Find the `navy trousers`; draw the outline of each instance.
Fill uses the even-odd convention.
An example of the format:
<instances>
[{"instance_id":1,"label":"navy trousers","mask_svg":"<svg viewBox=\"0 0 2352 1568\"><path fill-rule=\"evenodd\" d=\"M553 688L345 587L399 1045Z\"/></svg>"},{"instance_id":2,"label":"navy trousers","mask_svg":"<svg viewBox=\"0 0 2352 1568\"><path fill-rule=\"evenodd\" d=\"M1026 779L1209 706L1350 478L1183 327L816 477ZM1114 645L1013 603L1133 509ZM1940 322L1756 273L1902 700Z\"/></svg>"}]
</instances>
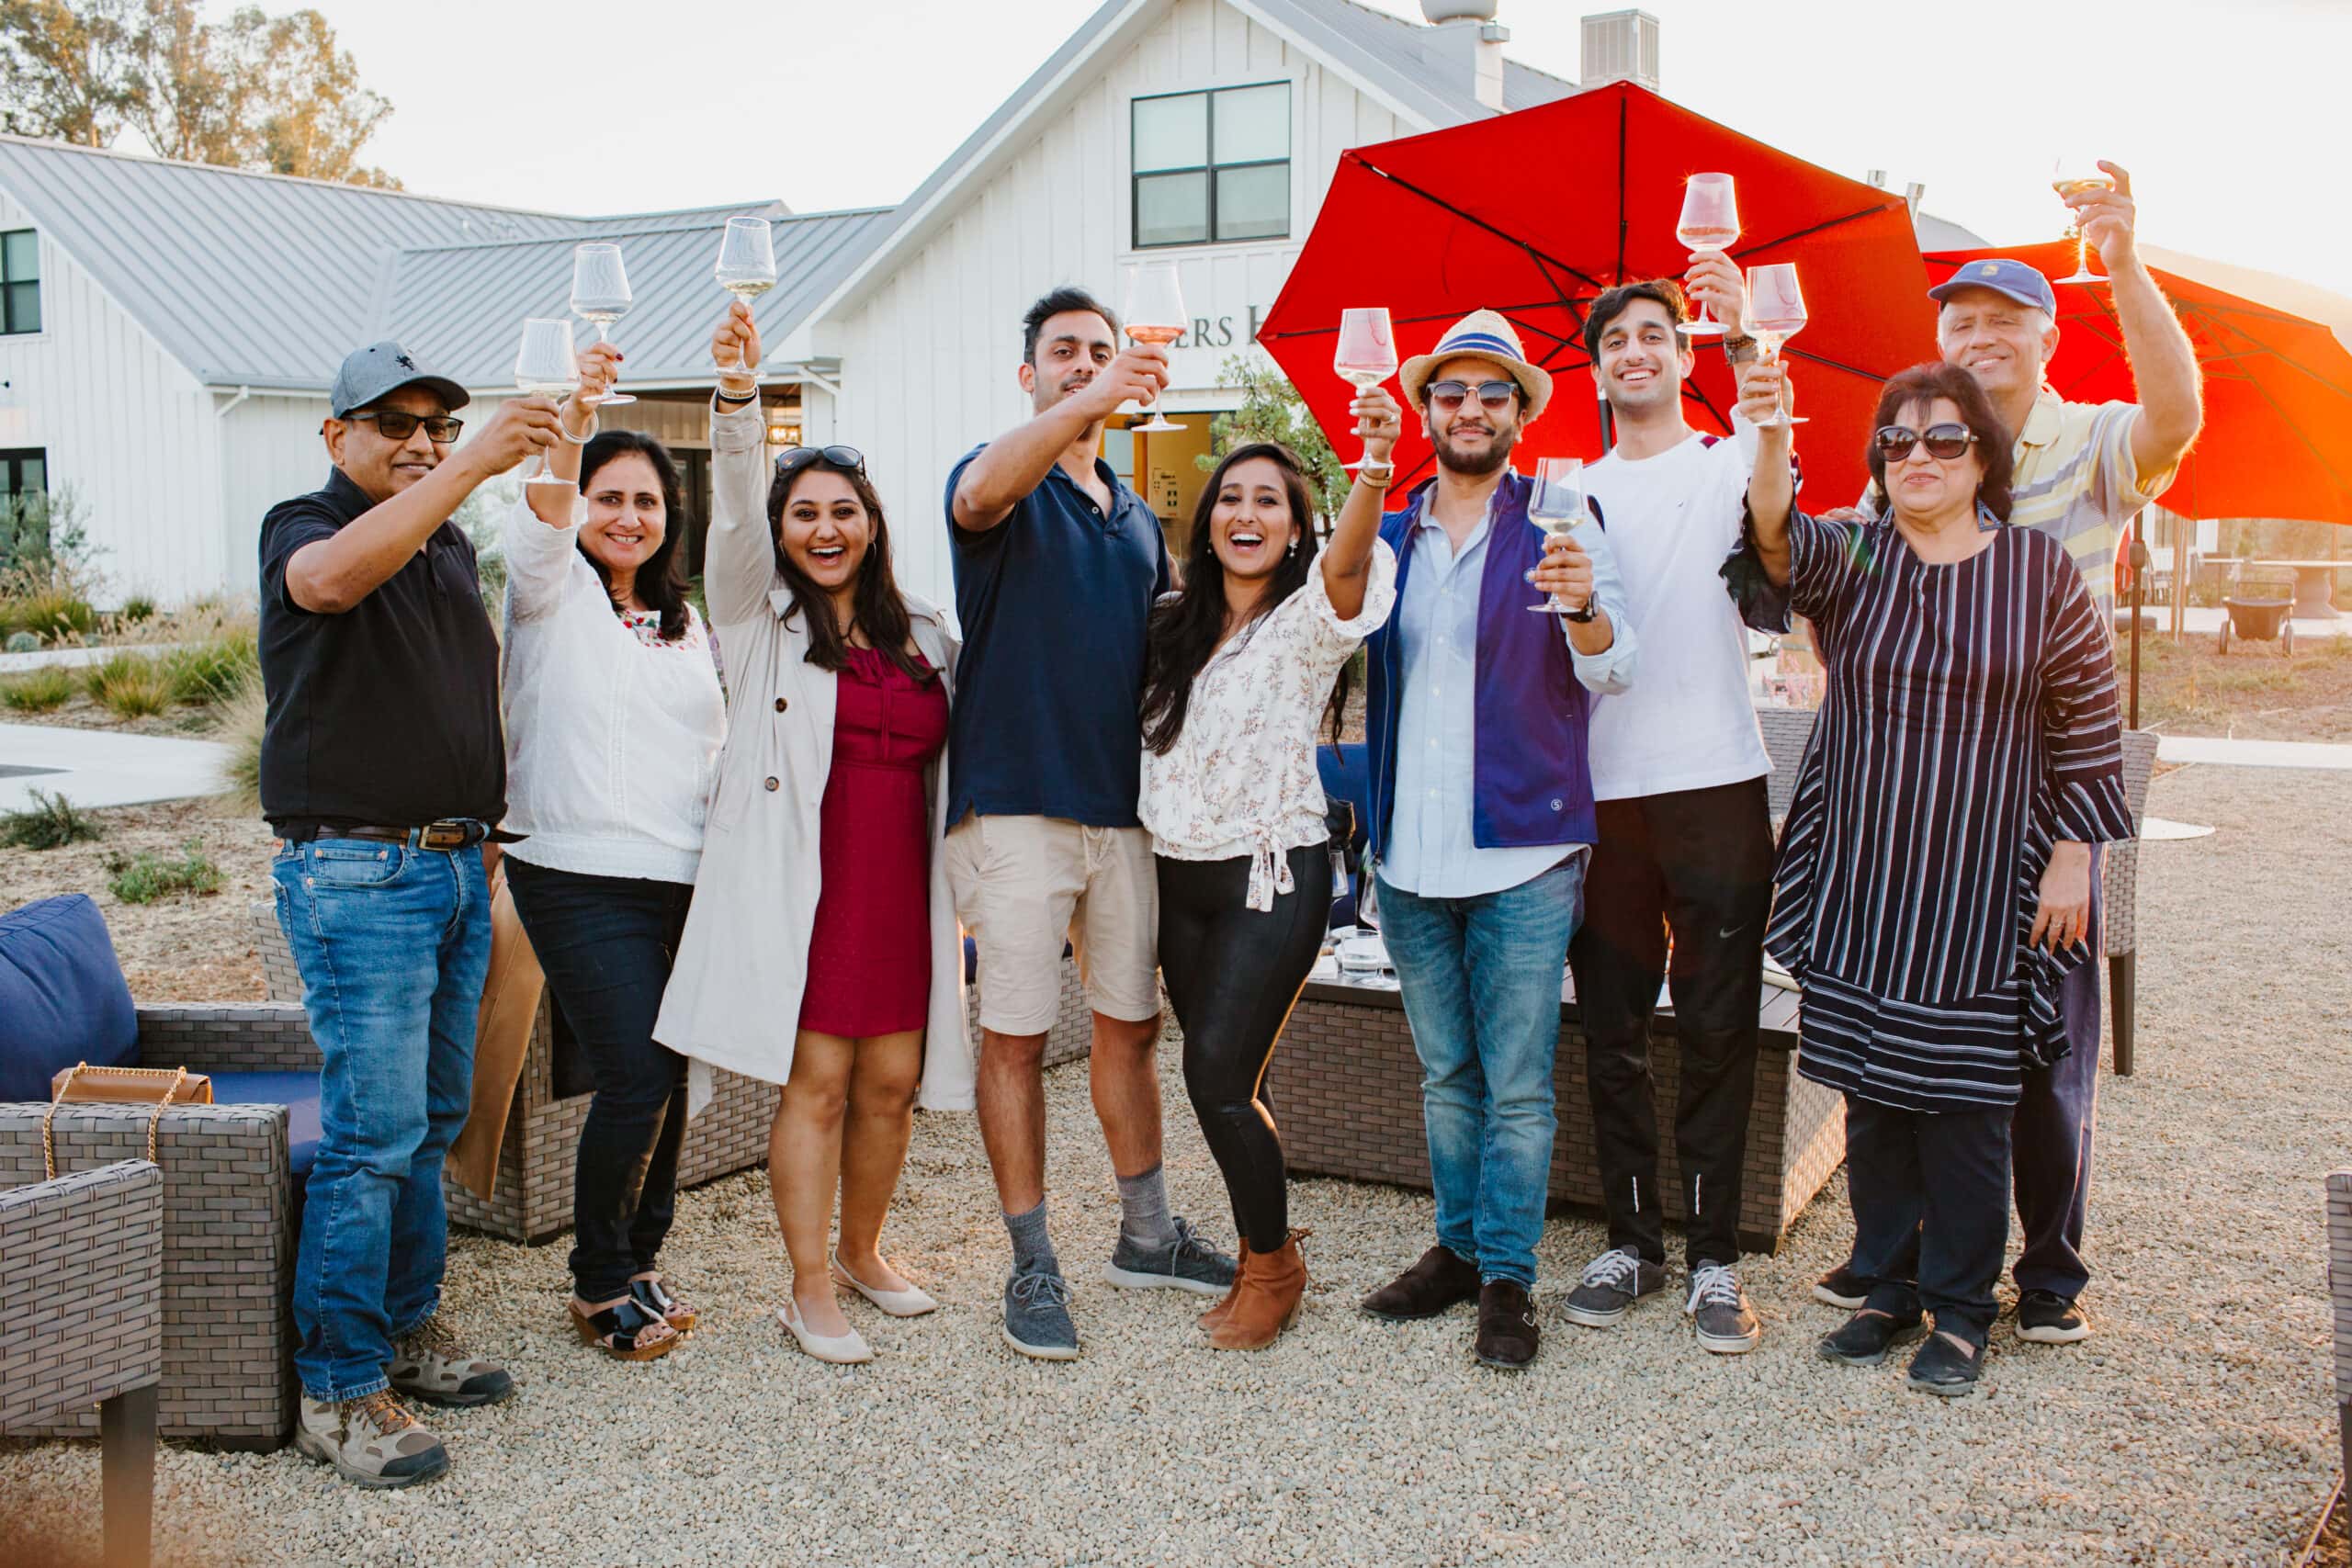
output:
<instances>
[{"instance_id":1,"label":"navy trousers","mask_svg":"<svg viewBox=\"0 0 2352 1568\"><path fill-rule=\"evenodd\" d=\"M2070 1052L2050 1069L2025 1074L2022 1098L2014 1113L2011 1139L2016 1205L2024 1246L2011 1271L2018 1289L2047 1291L2072 1302L2086 1285L2090 1273L2081 1256L2090 1184L2102 1014L2102 938L2101 846L2093 845L2091 956L2066 976L2062 995L2062 1016L2070 1044Z\"/></svg>"}]
</instances>

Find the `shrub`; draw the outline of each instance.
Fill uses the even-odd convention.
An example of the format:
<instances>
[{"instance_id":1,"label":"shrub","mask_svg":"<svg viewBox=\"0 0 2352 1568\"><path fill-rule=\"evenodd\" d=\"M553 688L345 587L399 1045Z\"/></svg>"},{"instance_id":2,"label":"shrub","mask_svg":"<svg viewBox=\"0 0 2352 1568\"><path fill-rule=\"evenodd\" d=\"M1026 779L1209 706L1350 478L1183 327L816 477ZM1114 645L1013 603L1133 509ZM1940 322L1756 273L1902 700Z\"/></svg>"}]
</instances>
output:
<instances>
[{"instance_id":1,"label":"shrub","mask_svg":"<svg viewBox=\"0 0 2352 1568\"><path fill-rule=\"evenodd\" d=\"M228 757L222 768L223 788L219 798L222 808L235 815L250 818L261 815L260 777L262 744L266 724L266 699L262 683L256 679L242 688L219 708L215 739L227 746Z\"/></svg>"},{"instance_id":2,"label":"shrub","mask_svg":"<svg viewBox=\"0 0 2352 1568\"><path fill-rule=\"evenodd\" d=\"M17 676L0 685L0 700L9 709L19 712L41 713L55 709L73 697L76 683L74 674L66 669L52 665Z\"/></svg>"},{"instance_id":3,"label":"shrub","mask_svg":"<svg viewBox=\"0 0 2352 1568\"><path fill-rule=\"evenodd\" d=\"M6 632L5 651L11 653L34 652L40 649L40 638L29 631L15 630ZM6 616L0 614L0 626L6 626Z\"/></svg>"},{"instance_id":4,"label":"shrub","mask_svg":"<svg viewBox=\"0 0 2352 1568\"><path fill-rule=\"evenodd\" d=\"M256 636L252 626L226 630L171 650L162 660L162 671L175 701L194 705L225 702L258 677L259 671Z\"/></svg>"},{"instance_id":5,"label":"shrub","mask_svg":"<svg viewBox=\"0 0 2352 1568\"><path fill-rule=\"evenodd\" d=\"M45 641L54 643L75 642L96 630L99 615L88 601L72 589L55 586L20 586L18 591L0 595L0 623L11 631L28 632Z\"/></svg>"},{"instance_id":6,"label":"shrub","mask_svg":"<svg viewBox=\"0 0 2352 1568\"><path fill-rule=\"evenodd\" d=\"M153 599L143 595L135 595L125 601L118 614L120 620L127 624L136 625L153 619L157 610Z\"/></svg>"},{"instance_id":7,"label":"shrub","mask_svg":"<svg viewBox=\"0 0 2352 1568\"><path fill-rule=\"evenodd\" d=\"M31 805L24 810L0 813L0 844L30 850L48 850L98 838L101 830L94 820L81 813L65 797L35 789L30 792Z\"/></svg>"},{"instance_id":8,"label":"shrub","mask_svg":"<svg viewBox=\"0 0 2352 1568\"><path fill-rule=\"evenodd\" d=\"M135 718L161 714L171 705L175 690L167 673L156 660L136 653L119 653L89 668L85 680L89 696L120 718Z\"/></svg>"},{"instance_id":9,"label":"shrub","mask_svg":"<svg viewBox=\"0 0 2352 1568\"><path fill-rule=\"evenodd\" d=\"M210 894L219 891L223 879L217 866L203 853L198 840L191 839L183 845L182 858L172 862L143 852L134 856L111 855L107 862L109 890L121 903L144 904L175 893Z\"/></svg>"}]
</instances>

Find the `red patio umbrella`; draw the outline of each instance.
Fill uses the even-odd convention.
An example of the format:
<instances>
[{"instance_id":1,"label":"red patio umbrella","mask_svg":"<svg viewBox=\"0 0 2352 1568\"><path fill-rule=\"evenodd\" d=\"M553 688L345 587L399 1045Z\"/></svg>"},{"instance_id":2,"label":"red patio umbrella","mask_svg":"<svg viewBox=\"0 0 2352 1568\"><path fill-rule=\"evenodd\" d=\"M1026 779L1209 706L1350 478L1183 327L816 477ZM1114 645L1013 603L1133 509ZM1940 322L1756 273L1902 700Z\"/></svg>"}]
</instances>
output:
<instances>
[{"instance_id":1,"label":"red patio umbrella","mask_svg":"<svg viewBox=\"0 0 2352 1568\"><path fill-rule=\"evenodd\" d=\"M2192 341L2203 376L2205 427L2161 504L2190 517L2271 517L2352 523L2352 301L2304 285L2143 245L2144 257ZM2061 284L2056 289L2062 341L2046 372L2050 385L2068 400L2093 402L2135 396L2109 289ZM2075 269L2072 241L2014 247L1939 252L1927 257L1928 271L1939 284L1972 261L1999 254L2028 262L2055 280ZM2340 317L2340 321L2312 320L2298 310Z\"/></svg>"},{"instance_id":2,"label":"red patio umbrella","mask_svg":"<svg viewBox=\"0 0 2352 1568\"><path fill-rule=\"evenodd\" d=\"M1688 254L1674 237L1686 176L1703 170L1733 174L1746 232L1732 253L1737 263L1795 262L1813 317L1789 346L1800 409L1815 421L1799 433L1809 479L1824 494L1849 498L1864 485L1863 440L1882 380L1934 355L1932 312L1907 205L1900 197L1807 164L1622 82L1526 111L1344 152L1317 221L1260 334L1339 450L1351 455L1351 388L1330 371L1339 312L1347 306L1386 305L1396 324L1400 357L1429 350L1448 324L1476 307L1495 308L1514 322L1531 359L1554 372L1557 383L1551 409L1529 432L1520 454L1600 457L1605 446L1580 333L1587 306L1605 288L1624 280L1683 273ZM1721 351L1702 341L1686 397L1694 427L1726 432L1736 389ZM1396 456L1402 481L1418 479L1429 464L1429 447L1410 420Z\"/></svg>"}]
</instances>

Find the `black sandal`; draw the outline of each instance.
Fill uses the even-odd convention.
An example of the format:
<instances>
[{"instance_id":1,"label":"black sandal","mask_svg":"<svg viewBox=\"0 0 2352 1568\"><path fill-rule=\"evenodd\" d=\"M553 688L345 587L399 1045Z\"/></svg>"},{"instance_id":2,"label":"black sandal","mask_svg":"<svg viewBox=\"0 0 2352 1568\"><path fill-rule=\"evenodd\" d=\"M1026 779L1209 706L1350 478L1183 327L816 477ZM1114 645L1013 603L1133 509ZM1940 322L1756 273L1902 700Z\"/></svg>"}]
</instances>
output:
<instances>
[{"instance_id":1,"label":"black sandal","mask_svg":"<svg viewBox=\"0 0 2352 1568\"><path fill-rule=\"evenodd\" d=\"M678 1347L684 1337L661 1314L650 1311L633 1297L594 1314L583 1313L576 1302L568 1305L568 1314L580 1339L618 1360L643 1361L660 1358ZM672 1330L657 1338L649 1337L663 1328Z\"/></svg>"},{"instance_id":2,"label":"black sandal","mask_svg":"<svg viewBox=\"0 0 2352 1568\"><path fill-rule=\"evenodd\" d=\"M669 1288L667 1281L658 1275L632 1279L629 1283L629 1294L636 1303L647 1312L662 1318L682 1335L692 1331L699 1319L696 1310L678 1298Z\"/></svg>"}]
</instances>

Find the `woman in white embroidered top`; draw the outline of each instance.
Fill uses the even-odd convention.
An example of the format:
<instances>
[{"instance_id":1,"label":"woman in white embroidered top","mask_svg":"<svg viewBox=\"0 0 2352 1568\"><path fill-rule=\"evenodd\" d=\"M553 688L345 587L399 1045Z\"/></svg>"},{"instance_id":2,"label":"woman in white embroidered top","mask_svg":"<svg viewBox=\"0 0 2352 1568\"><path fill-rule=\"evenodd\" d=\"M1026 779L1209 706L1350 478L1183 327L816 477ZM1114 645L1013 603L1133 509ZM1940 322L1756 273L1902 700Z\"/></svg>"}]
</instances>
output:
<instances>
[{"instance_id":1,"label":"woman in white embroidered top","mask_svg":"<svg viewBox=\"0 0 2352 1568\"><path fill-rule=\"evenodd\" d=\"M509 782L508 828L525 836L504 854L512 899L558 1004L574 1031L595 1087L576 1154L572 1322L581 1338L618 1359L643 1360L667 1354L695 1318L659 1273L655 1258L672 1220L679 1150L686 1119L684 1059L656 1043L651 1033L693 891L727 718L707 632L687 598L680 558L686 532L676 466L658 441L620 430L585 439L596 392L610 380L618 352L600 344L582 356L582 391L562 411L567 441L550 451L550 471L578 486L526 485L505 522L506 591L503 697Z\"/></svg>"},{"instance_id":2,"label":"woman in white embroidered top","mask_svg":"<svg viewBox=\"0 0 2352 1568\"><path fill-rule=\"evenodd\" d=\"M1150 619L1144 694L1140 821L1153 834L1159 895L1159 950L1166 988L1183 1032L1185 1085L1231 1199L1243 1247L1233 1291L1201 1318L1216 1348L1262 1348L1295 1316L1306 1277L1289 1223L1283 1151L1259 1088L1283 1022L1321 947L1332 898L1325 802L1313 753L1318 716L1344 709L1349 659L1393 607L1396 563L1378 535L1388 455L1399 428L1398 404L1376 387L1353 403L1368 463L1318 553L1312 491L1294 455L1276 444L1250 444L1228 453L1204 488L1193 519L1182 590L1163 597Z\"/></svg>"}]
</instances>

